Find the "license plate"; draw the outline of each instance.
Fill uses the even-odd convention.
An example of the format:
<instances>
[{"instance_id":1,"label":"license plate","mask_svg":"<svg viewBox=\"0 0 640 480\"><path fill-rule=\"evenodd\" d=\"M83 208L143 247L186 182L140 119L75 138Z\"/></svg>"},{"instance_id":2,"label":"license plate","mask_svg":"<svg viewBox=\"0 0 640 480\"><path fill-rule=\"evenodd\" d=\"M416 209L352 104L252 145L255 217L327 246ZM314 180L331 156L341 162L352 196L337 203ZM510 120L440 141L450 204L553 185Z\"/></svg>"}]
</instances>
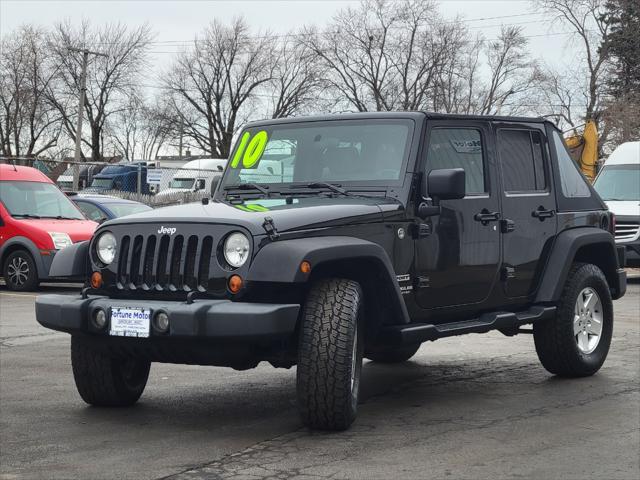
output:
<instances>
[{"instance_id":1,"label":"license plate","mask_svg":"<svg viewBox=\"0 0 640 480\"><path fill-rule=\"evenodd\" d=\"M150 319L151 313L150 309L131 307L111 307L110 331L110 335L114 336L135 337L149 337L150 327Z\"/></svg>"}]
</instances>

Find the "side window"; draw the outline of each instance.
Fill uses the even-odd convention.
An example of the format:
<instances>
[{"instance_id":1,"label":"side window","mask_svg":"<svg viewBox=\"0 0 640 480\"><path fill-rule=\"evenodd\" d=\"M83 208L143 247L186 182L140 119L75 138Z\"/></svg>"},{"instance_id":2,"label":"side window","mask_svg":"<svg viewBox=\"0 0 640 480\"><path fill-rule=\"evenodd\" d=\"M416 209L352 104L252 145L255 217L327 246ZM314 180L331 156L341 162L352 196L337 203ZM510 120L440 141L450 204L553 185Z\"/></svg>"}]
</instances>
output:
<instances>
[{"instance_id":1,"label":"side window","mask_svg":"<svg viewBox=\"0 0 640 480\"><path fill-rule=\"evenodd\" d=\"M542 191L546 189L546 185L542 139L541 135L538 131L526 130L498 129L498 148L503 175L504 190L508 192Z\"/></svg>"},{"instance_id":2,"label":"side window","mask_svg":"<svg viewBox=\"0 0 640 480\"><path fill-rule=\"evenodd\" d=\"M466 194L478 194L486 192L482 138L479 130L470 128L436 128L431 131L427 155L427 172L437 169L460 168L465 169L466 185Z\"/></svg>"},{"instance_id":3,"label":"side window","mask_svg":"<svg viewBox=\"0 0 640 480\"><path fill-rule=\"evenodd\" d=\"M85 202L77 202L76 204L86 218L90 220L97 221L101 220L105 216L95 205Z\"/></svg>"},{"instance_id":4,"label":"side window","mask_svg":"<svg viewBox=\"0 0 640 480\"><path fill-rule=\"evenodd\" d=\"M562 192L563 196L567 198L584 197L590 197L590 191L585 179L579 171L577 166L565 148L563 141L558 132L554 130L553 133L554 146L557 158Z\"/></svg>"}]
</instances>

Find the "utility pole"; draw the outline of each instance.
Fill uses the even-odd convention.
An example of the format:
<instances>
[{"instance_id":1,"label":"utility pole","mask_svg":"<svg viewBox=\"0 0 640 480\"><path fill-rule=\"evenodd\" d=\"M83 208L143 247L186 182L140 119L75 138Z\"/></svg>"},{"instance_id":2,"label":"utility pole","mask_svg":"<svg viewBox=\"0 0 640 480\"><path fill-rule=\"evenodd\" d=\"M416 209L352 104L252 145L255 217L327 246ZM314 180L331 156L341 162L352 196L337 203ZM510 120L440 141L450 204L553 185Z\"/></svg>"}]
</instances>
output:
<instances>
[{"instance_id":1,"label":"utility pole","mask_svg":"<svg viewBox=\"0 0 640 480\"><path fill-rule=\"evenodd\" d=\"M180 123L179 144L179 158L181 161L182 157L183 141L184 121L184 118L181 114L180 117Z\"/></svg>"},{"instance_id":2,"label":"utility pole","mask_svg":"<svg viewBox=\"0 0 640 480\"><path fill-rule=\"evenodd\" d=\"M89 51L88 49L81 49L70 47L67 49L72 52L82 53L83 57L80 84L80 94L76 132L76 137L74 161L73 190L77 191L79 187L79 165L81 153L81 137L86 90L86 77L88 60L89 54L106 57L109 55L102 53Z\"/></svg>"}]
</instances>

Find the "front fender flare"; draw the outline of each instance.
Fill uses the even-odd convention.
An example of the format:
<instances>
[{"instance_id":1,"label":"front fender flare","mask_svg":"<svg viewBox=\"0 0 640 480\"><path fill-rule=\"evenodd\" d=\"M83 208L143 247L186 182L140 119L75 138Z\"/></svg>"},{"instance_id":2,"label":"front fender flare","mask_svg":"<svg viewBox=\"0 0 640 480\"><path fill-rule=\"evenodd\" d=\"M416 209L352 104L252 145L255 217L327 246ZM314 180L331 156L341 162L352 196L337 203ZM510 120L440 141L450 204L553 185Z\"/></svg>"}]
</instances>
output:
<instances>
[{"instance_id":1,"label":"front fender flare","mask_svg":"<svg viewBox=\"0 0 640 480\"><path fill-rule=\"evenodd\" d=\"M74 278L80 278L85 279L88 273L89 245L90 241L84 241L69 246L57 252L53 260L50 270L50 277L63 278L67 277Z\"/></svg>"},{"instance_id":2,"label":"front fender flare","mask_svg":"<svg viewBox=\"0 0 640 480\"><path fill-rule=\"evenodd\" d=\"M337 236L320 237L294 239L273 242L262 248L255 256L247 276L247 281L282 283L303 283L308 281L308 275L301 272L299 267L302 261L308 261L313 269L325 263L343 260L359 259L373 262L378 269L384 272L384 288L392 294L393 306L402 323L409 323L409 315L398 284L393 266L386 251L378 244L353 237Z\"/></svg>"}]
</instances>

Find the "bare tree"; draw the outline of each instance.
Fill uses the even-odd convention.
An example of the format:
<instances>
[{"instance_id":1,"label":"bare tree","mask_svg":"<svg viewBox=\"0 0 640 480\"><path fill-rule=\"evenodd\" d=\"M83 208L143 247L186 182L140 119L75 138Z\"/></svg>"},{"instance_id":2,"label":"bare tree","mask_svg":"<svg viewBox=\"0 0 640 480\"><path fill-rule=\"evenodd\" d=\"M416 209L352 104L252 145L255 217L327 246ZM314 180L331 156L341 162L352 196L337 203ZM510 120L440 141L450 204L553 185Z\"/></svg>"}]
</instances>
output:
<instances>
[{"instance_id":1,"label":"bare tree","mask_svg":"<svg viewBox=\"0 0 640 480\"><path fill-rule=\"evenodd\" d=\"M358 9L349 7L337 13L330 24L321 32L315 27L306 28L303 38L306 44L317 56L329 73L325 78L326 84L339 95L343 96L347 103L358 111L379 110L390 110L394 108L391 97L396 93L392 85L395 80L393 66L396 59L392 58L392 41L393 30L399 27L400 13L396 4L383 0L364 0Z\"/></svg>"},{"instance_id":2,"label":"bare tree","mask_svg":"<svg viewBox=\"0 0 640 480\"><path fill-rule=\"evenodd\" d=\"M364 0L358 8L348 8L340 11L322 32L312 27L307 29L304 41L313 50L328 73L325 80L330 88L349 105L359 111L376 110L417 110L424 109L462 113L494 114L507 111L511 113L520 110L519 104L540 78L540 71L527 50L527 41L518 28L504 27L498 38L490 41L470 37L469 33L460 20L446 21L439 15L436 3L431 1L409 0L394 2L383 0Z\"/></svg>"},{"instance_id":3,"label":"bare tree","mask_svg":"<svg viewBox=\"0 0 640 480\"><path fill-rule=\"evenodd\" d=\"M49 93L50 100L55 104L62 116L64 128L71 140L75 141L76 107L81 85L81 54L69 52L69 48L90 48L105 53L106 57L91 57L87 76L85 113L90 134L88 139L83 137L83 144L90 148L92 160L100 160L103 156L103 140L105 124L109 116L126 110L130 104L130 98L136 94L140 76L146 65L146 50L153 36L147 24L132 30L121 24L108 24L99 28L93 28L88 21L84 21L78 28L74 28L68 20L55 25L52 35L51 46L55 62L60 66L61 84L59 89L52 89Z\"/></svg>"},{"instance_id":4,"label":"bare tree","mask_svg":"<svg viewBox=\"0 0 640 480\"><path fill-rule=\"evenodd\" d=\"M148 105L136 96L131 98L129 106L113 115L107 123L106 127L109 139L115 151L125 159L130 161L137 159L152 160L158 156L162 148L167 146L168 142L176 136L179 119L177 114L170 104L159 97L155 99L156 104Z\"/></svg>"},{"instance_id":5,"label":"bare tree","mask_svg":"<svg viewBox=\"0 0 640 480\"><path fill-rule=\"evenodd\" d=\"M582 65L572 65L570 68L585 69L586 84L582 87L584 98L582 106L585 120L593 119L598 121L602 111L603 89L603 76L606 72L610 46L610 28L605 11L605 0L539 0L539 4L550 14L553 20L567 26L575 33L574 38L581 47Z\"/></svg>"},{"instance_id":6,"label":"bare tree","mask_svg":"<svg viewBox=\"0 0 640 480\"><path fill-rule=\"evenodd\" d=\"M56 145L60 132L60 115L47 99L45 93L55 81L57 70L51 61L47 47L47 35L44 30L31 26L24 26L2 39L0 61L0 108L2 113L0 117L0 152L6 156L39 156Z\"/></svg>"},{"instance_id":7,"label":"bare tree","mask_svg":"<svg viewBox=\"0 0 640 480\"><path fill-rule=\"evenodd\" d=\"M291 116L312 105L321 85L320 78L320 71L316 56L306 45L294 36L292 41L283 41L275 53L273 79L265 85L264 94L272 100L269 105L272 118L277 118Z\"/></svg>"},{"instance_id":8,"label":"bare tree","mask_svg":"<svg viewBox=\"0 0 640 480\"><path fill-rule=\"evenodd\" d=\"M542 73L536 62L531 58L527 49L527 40L522 34L521 28L515 27L503 27L498 38L487 43L486 50L487 65L490 73L489 81L481 93L481 103L478 113L483 114L512 113L510 114L520 113L522 104L524 104L523 97L538 86L543 77Z\"/></svg>"},{"instance_id":9,"label":"bare tree","mask_svg":"<svg viewBox=\"0 0 640 480\"><path fill-rule=\"evenodd\" d=\"M274 78L273 49L273 37L268 34L255 38L249 36L249 28L242 18L235 20L228 26L215 21L203 33L201 37L196 37L193 48L189 51L179 55L165 80L165 86L171 93L184 123L185 135L193 139L202 150L214 156L225 157L229 156L233 132L251 114L247 108L260 87Z\"/></svg>"}]
</instances>

